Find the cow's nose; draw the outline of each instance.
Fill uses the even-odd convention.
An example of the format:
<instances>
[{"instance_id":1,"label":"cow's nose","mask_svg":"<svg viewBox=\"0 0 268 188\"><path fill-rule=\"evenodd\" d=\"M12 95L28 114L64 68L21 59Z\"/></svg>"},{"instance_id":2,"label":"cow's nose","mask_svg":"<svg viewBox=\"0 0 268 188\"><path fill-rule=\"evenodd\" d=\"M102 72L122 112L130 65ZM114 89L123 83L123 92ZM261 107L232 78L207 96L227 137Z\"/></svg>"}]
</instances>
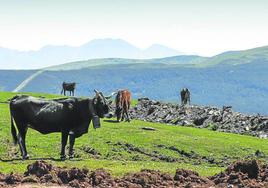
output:
<instances>
[{"instance_id":1,"label":"cow's nose","mask_svg":"<svg viewBox=\"0 0 268 188\"><path fill-rule=\"evenodd\" d=\"M111 113L105 114L105 117L108 118L112 118L113 116L113 114Z\"/></svg>"}]
</instances>

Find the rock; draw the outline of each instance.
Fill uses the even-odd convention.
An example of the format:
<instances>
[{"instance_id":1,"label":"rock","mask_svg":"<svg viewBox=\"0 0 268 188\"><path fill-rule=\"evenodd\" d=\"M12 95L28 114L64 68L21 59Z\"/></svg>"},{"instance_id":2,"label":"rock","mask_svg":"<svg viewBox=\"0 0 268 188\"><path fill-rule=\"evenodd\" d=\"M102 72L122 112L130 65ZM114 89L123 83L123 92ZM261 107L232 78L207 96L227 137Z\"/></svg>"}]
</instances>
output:
<instances>
[{"instance_id":1,"label":"rock","mask_svg":"<svg viewBox=\"0 0 268 188\"><path fill-rule=\"evenodd\" d=\"M212 129L214 130L226 132L230 132L238 134L249 134L253 136L257 136L261 138L268 138L268 118L260 115L247 115L236 112L233 111L231 106L225 106L221 109L213 107L207 106L195 106L197 105L184 106L160 102L159 101L151 100L148 98L142 98L138 100L138 104L130 110L130 117L133 119L138 119L144 121L153 122L157 122L176 125L188 126L192 126L202 128L207 128L211 125L215 125L216 129Z\"/></svg>"},{"instance_id":2,"label":"rock","mask_svg":"<svg viewBox=\"0 0 268 188\"><path fill-rule=\"evenodd\" d=\"M141 129L145 130L154 131L157 129L150 127L142 127Z\"/></svg>"}]
</instances>

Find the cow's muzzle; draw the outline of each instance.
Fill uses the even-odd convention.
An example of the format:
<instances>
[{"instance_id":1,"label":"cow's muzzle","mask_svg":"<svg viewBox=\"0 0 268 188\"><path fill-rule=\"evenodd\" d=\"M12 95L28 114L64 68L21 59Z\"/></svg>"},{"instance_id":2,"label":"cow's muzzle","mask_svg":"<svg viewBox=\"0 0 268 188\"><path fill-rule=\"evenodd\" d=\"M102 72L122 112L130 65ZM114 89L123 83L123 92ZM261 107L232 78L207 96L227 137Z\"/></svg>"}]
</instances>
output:
<instances>
[{"instance_id":1,"label":"cow's muzzle","mask_svg":"<svg viewBox=\"0 0 268 188\"><path fill-rule=\"evenodd\" d=\"M103 116L106 118L112 118L113 116L114 115L110 112L106 114Z\"/></svg>"}]
</instances>

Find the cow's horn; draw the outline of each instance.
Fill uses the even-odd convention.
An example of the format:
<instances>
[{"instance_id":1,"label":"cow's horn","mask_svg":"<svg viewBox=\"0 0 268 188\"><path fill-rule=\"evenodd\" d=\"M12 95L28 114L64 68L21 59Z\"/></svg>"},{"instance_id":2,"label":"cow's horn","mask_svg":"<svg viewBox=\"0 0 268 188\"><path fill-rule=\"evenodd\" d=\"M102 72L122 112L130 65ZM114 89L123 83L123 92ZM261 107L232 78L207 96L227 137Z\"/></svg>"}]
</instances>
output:
<instances>
[{"instance_id":1,"label":"cow's horn","mask_svg":"<svg viewBox=\"0 0 268 188\"><path fill-rule=\"evenodd\" d=\"M95 88L94 91L96 94L99 93Z\"/></svg>"}]
</instances>

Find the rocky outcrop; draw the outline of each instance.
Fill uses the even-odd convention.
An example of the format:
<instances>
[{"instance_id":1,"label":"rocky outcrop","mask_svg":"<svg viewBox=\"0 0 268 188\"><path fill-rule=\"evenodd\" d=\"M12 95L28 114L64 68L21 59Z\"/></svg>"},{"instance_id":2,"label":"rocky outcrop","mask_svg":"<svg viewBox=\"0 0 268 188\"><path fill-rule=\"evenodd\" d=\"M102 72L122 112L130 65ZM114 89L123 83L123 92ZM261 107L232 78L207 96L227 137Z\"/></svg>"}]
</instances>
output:
<instances>
[{"instance_id":1,"label":"rocky outcrop","mask_svg":"<svg viewBox=\"0 0 268 188\"><path fill-rule=\"evenodd\" d=\"M197 105L183 106L174 104L164 103L157 101L151 100L147 98L138 99L138 104L130 110L130 114L132 119L137 119L145 121L154 122L164 123L169 124L187 126L192 126L202 128L208 128L212 130L235 133L240 134L247 134L264 138L268 138L268 117L263 116L259 115L246 115L238 112L234 112L230 106L225 106L221 109L213 107L207 106L195 106Z\"/></svg>"}]
</instances>

